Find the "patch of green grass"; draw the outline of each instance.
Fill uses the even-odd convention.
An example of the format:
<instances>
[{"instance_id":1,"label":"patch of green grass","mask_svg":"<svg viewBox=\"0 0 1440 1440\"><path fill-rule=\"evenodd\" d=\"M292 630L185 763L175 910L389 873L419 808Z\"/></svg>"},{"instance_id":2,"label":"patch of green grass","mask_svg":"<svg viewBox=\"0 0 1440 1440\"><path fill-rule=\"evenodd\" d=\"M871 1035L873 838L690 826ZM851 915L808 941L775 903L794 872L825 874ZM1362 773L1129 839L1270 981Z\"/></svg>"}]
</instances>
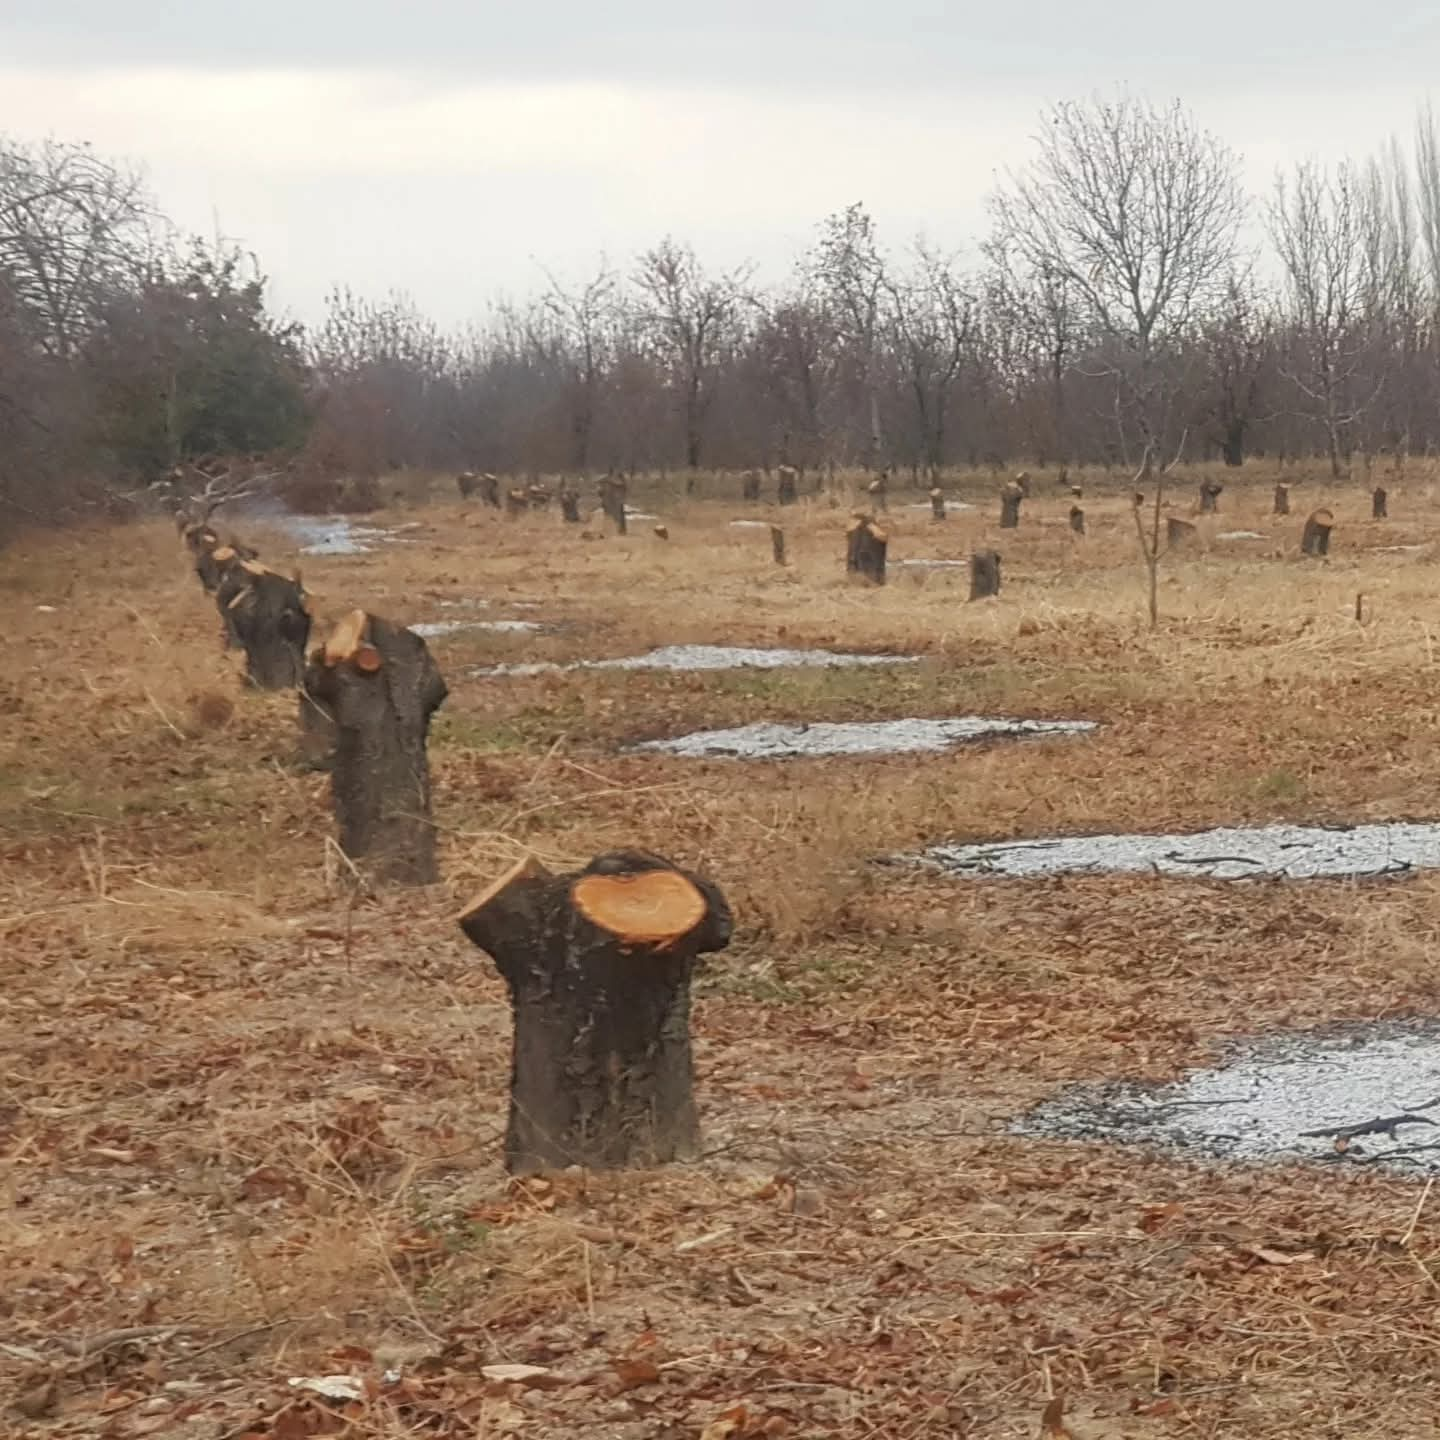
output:
<instances>
[{"instance_id":1,"label":"patch of green grass","mask_svg":"<svg viewBox=\"0 0 1440 1440\"><path fill-rule=\"evenodd\" d=\"M1254 783L1254 793L1259 799L1282 804L1296 804L1308 796L1308 786L1304 780L1288 769L1276 768L1260 776Z\"/></svg>"}]
</instances>

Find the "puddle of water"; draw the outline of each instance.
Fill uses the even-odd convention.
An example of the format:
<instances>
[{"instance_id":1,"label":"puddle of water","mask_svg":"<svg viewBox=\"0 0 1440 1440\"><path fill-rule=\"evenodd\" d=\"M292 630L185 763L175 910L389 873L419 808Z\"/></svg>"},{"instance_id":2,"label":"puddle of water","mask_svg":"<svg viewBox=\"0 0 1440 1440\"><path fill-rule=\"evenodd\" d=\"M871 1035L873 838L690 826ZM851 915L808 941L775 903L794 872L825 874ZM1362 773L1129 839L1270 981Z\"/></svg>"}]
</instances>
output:
<instances>
[{"instance_id":1,"label":"puddle of water","mask_svg":"<svg viewBox=\"0 0 1440 1440\"><path fill-rule=\"evenodd\" d=\"M1246 530L1220 532L1216 538L1222 541L1253 540L1263 540L1267 538L1263 533Z\"/></svg>"},{"instance_id":2,"label":"puddle of water","mask_svg":"<svg viewBox=\"0 0 1440 1440\"><path fill-rule=\"evenodd\" d=\"M501 619L495 620L421 622L407 627L415 634L425 638L434 638L464 631L479 630L495 632L518 633L539 631L542 627L539 622Z\"/></svg>"},{"instance_id":3,"label":"puddle of water","mask_svg":"<svg viewBox=\"0 0 1440 1440\"><path fill-rule=\"evenodd\" d=\"M771 529L771 522L762 520L738 519L728 522L730 528L744 528Z\"/></svg>"},{"instance_id":4,"label":"puddle of water","mask_svg":"<svg viewBox=\"0 0 1440 1440\"><path fill-rule=\"evenodd\" d=\"M547 662L499 665L473 671L477 675L532 675L557 671L589 669L702 671L742 668L824 667L829 668L917 663L918 656L852 654L821 649L770 649L698 645L677 645L658 648L642 655L602 660L583 660L566 664Z\"/></svg>"},{"instance_id":5,"label":"puddle of water","mask_svg":"<svg viewBox=\"0 0 1440 1440\"><path fill-rule=\"evenodd\" d=\"M1066 873L1139 872L1227 879L1258 877L1310 878L1382 876L1440 867L1440 824L1399 822L1334 828L1279 825L1256 827L1224 827L1191 834L1133 834L1080 836L1005 843L936 846L910 858L956 873L1030 877Z\"/></svg>"},{"instance_id":6,"label":"puddle of water","mask_svg":"<svg viewBox=\"0 0 1440 1440\"><path fill-rule=\"evenodd\" d=\"M1015 720L973 716L950 719L907 719L861 723L778 724L761 722L730 729L703 731L672 739L643 742L632 748L696 758L721 756L753 759L834 755L892 754L942 751L950 746L994 736L1020 737L1081 733L1095 728L1093 722Z\"/></svg>"},{"instance_id":7,"label":"puddle of water","mask_svg":"<svg viewBox=\"0 0 1440 1440\"><path fill-rule=\"evenodd\" d=\"M929 569L959 569L968 570L970 566L970 560L946 559L906 559L893 562L894 568Z\"/></svg>"},{"instance_id":8,"label":"puddle of water","mask_svg":"<svg viewBox=\"0 0 1440 1440\"><path fill-rule=\"evenodd\" d=\"M1247 1160L1307 1160L1440 1172L1440 1107L1440 1065L1440 1026L1394 1023L1268 1037L1236 1048L1220 1066L1191 1072L1172 1085L1111 1084L1071 1086L1018 1119L1011 1127L1016 1133L1051 1137L1112 1140L1195 1150L1214 1156ZM1404 1123L1390 1133L1351 1136L1337 1152L1335 1135L1305 1133L1341 1129L1413 1114L1436 1124Z\"/></svg>"}]
</instances>

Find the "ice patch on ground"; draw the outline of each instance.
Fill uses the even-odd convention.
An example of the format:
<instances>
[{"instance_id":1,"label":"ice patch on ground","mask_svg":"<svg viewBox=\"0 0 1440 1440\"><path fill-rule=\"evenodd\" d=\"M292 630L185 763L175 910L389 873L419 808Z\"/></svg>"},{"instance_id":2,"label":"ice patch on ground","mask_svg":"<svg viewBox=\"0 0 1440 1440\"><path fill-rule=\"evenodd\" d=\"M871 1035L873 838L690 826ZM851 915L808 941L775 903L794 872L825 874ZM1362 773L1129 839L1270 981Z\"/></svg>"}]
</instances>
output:
<instances>
[{"instance_id":1,"label":"ice patch on ground","mask_svg":"<svg viewBox=\"0 0 1440 1440\"><path fill-rule=\"evenodd\" d=\"M892 562L893 568L926 569L961 569L968 570L971 564L970 560L948 559L905 559Z\"/></svg>"},{"instance_id":2,"label":"ice patch on ground","mask_svg":"<svg viewBox=\"0 0 1440 1440\"><path fill-rule=\"evenodd\" d=\"M399 531L418 528L418 521L391 528L358 525L346 517L313 517L285 515L271 517L271 523L277 524L300 543L300 553L310 555L351 556L369 553L380 543L409 543L397 538Z\"/></svg>"},{"instance_id":3,"label":"ice patch on ground","mask_svg":"<svg viewBox=\"0 0 1440 1440\"><path fill-rule=\"evenodd\" d=\"M1411 870L1440 868L1440 824L1398 822L1340 827L1303 826L1280 824L1257 827L1223 827L1191 834L1123 834L1080 836L999 843L937 846L910 858L956 873L1030 877L1066 873L1139 872L1227 879L1274 876L1296 879L1401 874Z\"/></svg>"},{"instance_id":4,"label":"ice patch on ground","mask_svg":"<svg viewBox=\"0 0 1440 1440\"><path fill-rule=\"evenodd\" d=\"M421 622L407 627L415 634L425 638L435 638L463 631L478 630L511 633L536 632L542 628L539 622L501 619L495 620Z\"/></svg>"},{"instance_id":5,"label":"ice patch on ground","mask_svg":"<svg viewBox=\"0 0 1440 1440\"><path fill-rule=\"evenodd\" d=\"M944 503L946 511L961 511L975 509L973 505L967 502L947 499ZM932 512L932 506L929 501L909 503L904 506L905 510Z\"/></svg>"},{"instance_id":6,"label":"ice patch on ground","mask_svg":"<svg viewBox=\"0 0 1440 1440\"><path fill-rule=\"evenodd\" d=\"M1267 538L1263 533L1246 530L1220 532L1216 538L1222 541L1249 540L1263 540Z\"/></svg>"},{"instance_id":7,"label":"ice patch on ground","mask_svg":"<svg viewBox=\"0 0 1440 1440\"><path fill-rule=\"evenodd\" d=\"M971 716L951 719L902 719L878 722L790 724L760 722L735 728L697 732L676 738L643 742L631 748L697 758L721 756L752 759L836 755L892 754L941 751L957 744L996 736L1019 737L1079 733L1095 729L1094 722L1021 720Z\"/></svg>"},{"instance_id":8,"label":"ice patch on ground","mask_svg":"<svg viewBox=\"0 0 1440 1440\"><path fill-rule=\"evenodd\" d=\"M853 654L822 649L771 649L702 645L675 645L657 648L642 655L600 660L584 660L567 663L545 662L499 665L475 670L474 675L531 675L560 671L587 670L646 670L707 671L740 668L771 669L789 667L815 667L832 668L917 663L918 656Z\"/></svg>"},{"instance_id":9,"label":"ice patch on ground","mask_svg":"<svg viewBox=\"0 0 1440 1440\"><path fill-rule=\"evenodd\" d=\"M771 529L772 522L762 520L744 519L737 519L728 522L729 528L746 528Z\"/></svg>"},{"instance_id":10,"label":"ice patch on ground","mask_svg":"<svg viewBox=\"0 0 1440 1440\"><path fill-rule=\"evenodd\" d=\"M1172 1085L1107 1084L1071 1086L1013 1122L1012 1131L1033 1136L1118 1141L1201 1151L1209 1155L1242 1160L1308 1160L1440 1172L1440 1124L1440 1096L1440 1025L1392 1022L1270 1037L1235 1047L1223 1064L1191 1072ZM1371 1134L1342 1134L1345 1129L1410 1115L1420 1117ZM1305 1132L1340 1130L1341 1136Z\"/></svg>"}]
</instances>

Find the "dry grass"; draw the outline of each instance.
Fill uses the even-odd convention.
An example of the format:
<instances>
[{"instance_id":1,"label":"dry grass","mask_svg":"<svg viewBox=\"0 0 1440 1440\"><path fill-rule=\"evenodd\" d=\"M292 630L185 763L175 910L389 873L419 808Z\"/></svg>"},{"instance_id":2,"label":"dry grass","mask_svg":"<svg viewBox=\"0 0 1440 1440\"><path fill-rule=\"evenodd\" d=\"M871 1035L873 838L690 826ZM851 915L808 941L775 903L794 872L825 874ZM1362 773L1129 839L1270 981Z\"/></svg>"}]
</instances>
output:
<instances>
[{"instance_id":1,"label":"dry grass","mask_svg":"<svg viewBox=\"0 0 1440 1440\"><path fill-rule=\"evenodd\" d=\"M1296 516L1272 521L1266 473L1231 486L1202 545L1165 561L1161 629L1149 633L1125 483L1091 484L1083 542L1065 528L1069 497L1040 489L1016 534L996 531L993 481L971 476L960 489L981 506L935 525L897 492L890 557L962 556L982 541L1006 556L1002 598L967 606L964 577L896 575L882 592L848 587L840 571L845 506L784 511L792 565L773 567L767 532L726 526L743 508L714 500L662 507L670 535L584 540L549 517L507 523L443 500L404 512L414 544L303 564L326 615L362 605L401 621L466 617L440 600L488 599L480 618L540 618L542 635L461 632L432 642L453 689L432 744L445 886L356 900L329 848L324 779L292 768L294 699L246 694L167 524L32 538L0 557L12 661L0 679L0 1268L5 1291L0 1380L10 1422L70 1435L415 1434L694 1436L742 1403L725 1435L1033 1436L1048 1398L1063 1391L1075 1435L1418 1436L1434 1432L1440 1202L1401 1180L1331 1171L1203 1168L1118 1148L1038 1143L1005 1134L1005 1117L1073 1078L1164 1078L1253 1029L1436 1011L1440 882L1242 886L1112 877L966 884L872 865L877 853L928 840L1294 817L1341 820L1438 815L1434 483L1426 476L1391 486L1391 521L1372 525L1362 488L1296 487ZM617 844L648 846L712 873L734 902L742 930L706 975L695 1021L709 1157L669 1171L507 1185L498 1168L509 1023L498 979L453 927L454 903L527 848L560 866ZM1094 739L974 748L938 757L736 765L624 754L627 740L755 719L856 719L977 712L1103 720ZM626 654L680 642L812 645L921 654L920 665L882 670L470 677L486 663ZM285 1386L287 1376L368 1376L373 1390L340 1421ZM1339 519L1328 565L1297 558L1302 513L1324 502ZM547 1365L555 1389L485 1379L482 1365ZM289 563L285 538L255 531L268 561Z\"/></svg>"}]
</instances>

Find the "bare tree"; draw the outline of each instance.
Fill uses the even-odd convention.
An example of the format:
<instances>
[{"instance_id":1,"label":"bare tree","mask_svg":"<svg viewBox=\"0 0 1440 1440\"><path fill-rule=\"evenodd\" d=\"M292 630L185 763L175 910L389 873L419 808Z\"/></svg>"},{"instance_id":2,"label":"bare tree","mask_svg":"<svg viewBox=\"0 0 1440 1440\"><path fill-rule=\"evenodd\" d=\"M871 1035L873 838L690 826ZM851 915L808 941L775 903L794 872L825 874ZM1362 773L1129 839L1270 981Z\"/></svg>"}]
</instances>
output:
<instances>
[{"instance_id":1,"label":"bare tree","mask_svg":"<svg viewBox=\"0 0 1440 1440\"><path fill-rule=\"evenodd\" d=\"M612 327L619 279L602 258L594 276L571 291L548 272L549 288L544 298L545 310L552 319L561 345L559 357L569 401L569 428L573 443L569 463L580 475L588 475L592 462L592 448L607 364L612 345Z\"/></svg>"}]
</instances>

